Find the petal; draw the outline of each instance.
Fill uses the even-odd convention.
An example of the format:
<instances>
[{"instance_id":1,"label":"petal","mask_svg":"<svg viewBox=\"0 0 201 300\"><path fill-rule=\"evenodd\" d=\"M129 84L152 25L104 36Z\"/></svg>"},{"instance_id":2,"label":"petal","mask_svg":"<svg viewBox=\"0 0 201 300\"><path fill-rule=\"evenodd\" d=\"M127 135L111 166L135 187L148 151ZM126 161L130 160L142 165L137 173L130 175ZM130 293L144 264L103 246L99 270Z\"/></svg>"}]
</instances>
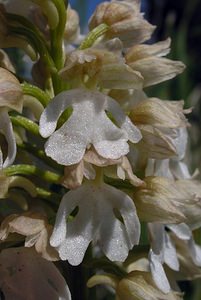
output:
<instances>
[{"instance_id":1,"label":"petal","mask_svg":"<svg viewBox=\"0 0 201 300\"><path fill-rule=\"evenodd\" d=\"M164 247L164 236L165 234L164 225L159 223L148 223L149 237L150 235L151 243L151 247L154 253L155 254L160 255ZM163 256L162 254L162 258L163 260Z\"/></svg>"},{"instance_id":2,"label":"petal","mask_svg":"<svg viewBox=\"0 0 201 300\"><path fill-rule=\"evenodd\" d=\"M3 164L3 168L5 168L12 164L14 162L16 155L16 142L13 130L12 124L10 120L7 112L6 109L1 109L0 114L0 121L1 119L0 125L0 129L4 135L7 141L8 145L8 149L7 156Z\"/></svg>"},{"instance_id":3,"label":"petal","mask_svg":"<svg viewBox=\"0 0 201 300\"><path fill-rule=\"evenodd\" d=\"M193 237L189 240L188 244L190 252L192 259L195 264L196 265L200 267L201 267L201 247L195 243Z\"/></svg>"},{"instance_id":4,"label":"petal","mask_svg":"<svg viewBox=\"0 0 201 300\"><path fill-rule=\"evenodd\" d=\"M186 151L188 139L188 133L186 128L185 127L183 128L177 128L177 132L176 137L174 140L174 144L176 148L177 152L177 159L182 160L184 158Z\"/></svg>"},{"instance_id":5,"label":"petal","mask_svg":"<svg viewBox=\"0 0 201 300\"><path fill-rule=\"evenodd\" d=\"M151 274L152 272L152 277L156 285L162 292L166 293L170 292L170 286L167 278L162 265L160 261L160 257L152 252L152 250L151 249L149 255Z\"/></svg>"},{"instance_id":6,"label":"petal","mask_svg":"<svg viewBox=\"0 0 201 300\"><path fill-rule=\"evenodd\" d=\"M90 202L87 203L85 200L82 204L80 200L79 207L79 211L75 218L67 224L67 232L65 240L59 248L57 248L61 259L64 260L68 260L70 264L75 266L80 264L82 261L86 251L89 244L92 240L95 227L93 220L93 207ZM77 192L77 197L85 197L86 199L87 195L80 191ZM78 192L81 194L79 196Z\"/></svg>"},{"instance_id":7,"label":"petal","mask_svg":"<svg viewBox=\"0 0 201 300\"><path fill-rule=\"evenodd\" d=\"M54 229L50 239L50 244L54 247L59 247L64 241L66 237L67 227L67 218L76 206L78 201L76 195L73 191L71 191L66 194L63 197L58 210L55 223Z\"/></svg>"},{"instance_id":8,"label":"petal","mask_svg":"<svg viewBox=\"0 0 201 300\"><path fill-rule=\"evenodd\" d=\"M55 131L57 124L57 122L59 118L63 112L68 106L72 105L72 97L75 96L77 90L73 90L66 92L62 92L52 99L41 115L39 126L40 126L40 132L41 136L45 138L49 136Z\"/></svg>"},{"instance_id":9,"label":"petal","mask_svg":"<svg viewBox=\"0 0 201 300\"><path fill-rule=\"evenodd\" d=\"M129 150L127 142L128 138L128 133L124 130L119 128L110 120L105 112L107 108L107 96L99 92L80 89L76 89L70 91L64 92L55 97L45 110L41 117L40 124L40 133L45 137L51 135L45 146L46 154L61 164L69 165L78 163L82 158L87 147L92 143L101 156L108 158L116 159L123 155L127 154ZM56 127L57 119L70 103L71 102L73 109L72 115L70 117L63 126L53 133ZM122 119L126 118L121 108L117 105ZM136 129L131 123L128 130L132 131L131 125L136 132ZM59 104L59 110L57 107L57 101ZM46 127L43 132L43 126L47 126Z\"/></svg>"},{"instance_id":10,"label":"petal","mask_svg":"<svg viewBox=\"0 0 201 300\"><path fill-rule=\"evenodd\" d=\"M127 135L125 131L115 126L112 121L108 118L105 112L102 112L102 114L97 115L96 123L96 128L94 128L93 134L93 138L92 142L98 154L106 158L115 159L117 159L126 154L129 152L129 145L128 147L127 140L128 140Z\"/></svg>"},{"instance_id":11,"label":"petal","mask_svg":"<svg viewBox=\"0 0 201 300\"><path fill-rule=\"evenodd\" d=\"M136 45L130 48L126 55L126 60L128 64L134 61L151 56L157 56L159 57L167 55L170 51L170 42L171 42L170 38L167 39L151 45L144 44Z\"/></svg>"},{"instance_id":12,"label":"petal","mask_svg":"<svg viewBox=\"0 0 201 300\"><path fill-rule=\"evenodd\" d=\"M141 74L144 78L144 87L146 87L157 84L159 83L173 78L178 74L182 73L185 67L184 64L178 61L173 61L169 59L151 56L151 57L146 58L138 60L129 64L133 70L140 72Z\"/></svg>"},{"instance_id":13,"label":"petal","mask_svg":"<svg viewBox=\"0 0 201 300\"><path fill-rule=\"evenodd\" d=\"M109 64L102 67L100 72L98 76L98 79L100 87L110 89L120 89L118 90L125 89L142 89L143 83L143 78L140 73L133 70L127 65L125 64L121 64L115 63L117 64Z\"/></svg>"},{"instance_id":14,"label":"petal","mask_svg":"<svg viewBox=\"0 0 201 300\"><path fill-rule=\"evenodd\" d=\"M71 265L77 265L81 263L83 259L84 255L89 244L93 237L94 230L97 226L95 221L95 212L93 212L94 207L93 200L93 190L85 185L76 190L68 192L63 198L58 211L55 225L53 233L50 242L52 246L57 247L61 260L68 260ZM75 216L73 220L66 221L69 215L76 206L80 207L76 216Z\"/></svg>"},{"instance_id":15,"label":"petal","mask_svg":"<svg viewBox=\"0 0 201 300\"><path fill-rule=\"evenodd\" d=\"M175 160L170 160L170 164L171 170L174 175L175 179L191 179L192 177L192 176L189 171L187 166L184 162L178 161L178 162Z\"/></svg>"},{"instance_id":16,"label":"petal","mask_svg":"<svg viewBox=\"0 0 201 300\"><path fill-rule=\"evenodd\" d=\"M124 155L126 155L129 151L129 147L125 139L121 139L123 140L114 140L110 141L106 140L95 143L95 142L93 143L94 147L98 153L100 155L106 158L115 159L117 159Z\"/></svg>"},{"instance_id":17,"label":"petal","mask_svg":"<svg viewBox=\"0 0 201 300\"><path fill-rule=\"evenodd\" d=\"M111 112L115 119L118 125L125 131L127 135L129 140L134 143L137 143L142 137L140 131L131 121L124 113L118 103L110 97L107 97L107 101L105 109Z\"/></svg>"},{"instance_id":18,"label":"petal","mask_svg":"<svg viewBox=\"0 0 201 300\"><path fill-rule=\"evenodd\" d=\"M104 194L105 204L102 203L100 208L101 216L100 236L99 241L104 252L109 259L113 261L124 261L128 255L128 251L135 245L133 244L138 244L140 235L140 224L136 212L134 204L131 198L121 191L114 188L110 186L104 184L102 191ZM117 214L119 211L121 218L122 216L123 221L119 221L115 216L114 208Z\"/></svg>"},{"instance_id":19,"label":"petal","mask_svg":"<svg viewBox=\"0 0 201 300\"><path fill-rule=\"evenodd\" d=\"M173 179L173 176L170 170L169 163L170 165L170 159L161 159L163 160L155 159L148 159L148 161L145 173L146 176L156 176L165 177Z\"/></svg>"},{"instance_id":20,"label":"petal","mask_svg":"<svg viewBox=\"0 0 201 300\"><path fill-rule=\"evenodd\" d=\"M180 223L182 224L168 224L167 227L180 239L185 240L189 240L191 238L192 234L192 233L189 227L184 223Z\"/></svg>"},{"instance_id":21,"label":"petal","mask_svg":"<svg viewBox=\"0 0 201 300\"><path fill-rule=\"evenodd\" d=\"M77 131L78 124L75 117L74 117L62 126L61 128L51 135L45 145L45 153L60 164L68 166L74 164L79 163L84 155L88 140L84 131L84 125L83 127L83 131Z\"/></svg>"},{"instance_id":22,"label":"petal","mask_svg":"<svg viewBox=\"0 0 201 300\"><path fill-rule=\"evenodd\" d=\"M179 271L179 262L177 256L176 249L174 244L167 233L165 233L165 237L164 254L164 262L172 269L176 271Z\"/></svg>"}]
</instances>

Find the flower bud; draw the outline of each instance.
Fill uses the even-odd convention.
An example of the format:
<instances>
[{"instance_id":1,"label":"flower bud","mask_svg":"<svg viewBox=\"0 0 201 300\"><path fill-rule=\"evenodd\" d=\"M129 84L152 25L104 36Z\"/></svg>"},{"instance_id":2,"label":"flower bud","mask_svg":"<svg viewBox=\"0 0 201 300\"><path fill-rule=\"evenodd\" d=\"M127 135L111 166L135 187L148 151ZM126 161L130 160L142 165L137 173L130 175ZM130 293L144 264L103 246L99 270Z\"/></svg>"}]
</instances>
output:
<instances>
[{"instance_id":1,"label":"flower bud","mask_svg":"<svg viewBox=\"0 0 201 300\"><path fill-rule=\"evenodd\" d=\"M151 45L135 45L131 48L128 51L125 58L128 65L134 70L139 72L143 76L144 80L144 87L151 86L170 79L183 72L185 67L183 63L179 61L175 61L161 57L169 53L170 39Z\"/></svg>"},{"instance_id":2,"label":"flower bud","mask_svg":"<svg viewBox=\"0 0 201 300\"><path fill-rule=\"evenodd\" d=\"M99 284L105 284L110 286L115 289L116 295L116 299L121 300L161 300L177 300L182 299L181 294L173 291L171 291L165 294L156 287L151 276L151 273L142 271L133 271L126 276L122 279L120 279L116 276L110 274L100 275L96 275L90 278L88 282L87 281L87 286L91 288L92 287Z\"/></svg>"},{"instance_id":3,"label":"flower bud","mask_svg":"<svg viewBox=\"0 0 201 300\"><path fill-rule=\"evenodd\" d=\"M104 2L99 5L92 16L89 22L89 26L90 30L96 27L102 23L108 24L109 28L105 36L106 39L111 39L117 36L123 43L124 47L130 47L131 45L141 43L149 39L156 26L153 26L145 20L140 12L139 1L136 0L132 2L124 0L126 1L120 1Z\"/></svg>"},{"instance_id":4,"label":"flower bud","mask_svg":"<svg viewBox=\"0 0 201 300\"><path fill-rule=\"evenodd\" d=\"M118 296L120 300L137 300L135 299L142 300L177 300L182 299L180 294L172 291L166 294L159 290L155 285L152 278L150 273L146 272L136 271L134 271L130 273L126 277L122 279L119 283L116 291Z\"/></svg>"},{"instance_id":5,"label":"flower bud","mask_svg":"<svg viewBox=\"0 0 201 300\"><path fill-rule=\"evenodd\" d=\"M144 179L146 184L146 188L138 188L137 192L135 192L134 197L137 210L139 216L142 221L151 222L157 222L165 224L171 223L175 224L184 222L189 225L193 228L198 228L200 225L201 203L201 188L199 181L186 179L187 180L177 180L175 181L171 179L163 177L148 177Z\"/></svg>"},{"instance_id":6,"label":"flower bud","mask_svg":"<svg viewBox=\"0 0 201 300\"><path fill-rule=\"evenodd\" d=\"M141 221L150 222L158 222L166 224L171 223L180 223L186 221L186 218L178 206L179 200L183 201L184 195L177 188L173 180L161 177L148 177L144 179L146 184L146 188L138 188L134 194L134 198L137 209L138 214Z\"/></svg>"},{"instance_id":7,"label":"flower bud","mask_svg":"<svg viewBox=\"0 0 201 300\"><path fill-rule=\"evenodd\" d=\"M69 4L67 11L67 20L64 33L64 38L66 42L74 42L78 37L80 33L79 22L79 16L77 12L71 8Z\"/></svg>"},{"instance_id":8,"label":"flower bud","mask_svg":"<svg viewBox=\"0 0 201 300\"><path fill-rule=\"evenodd\" d=\"M186 140L182 133L186 128L189 124L185 116L186 111L183 109L184 101L168 101L162 100L155 98L148 98L144 94L144 98L139 100L136 104L134 101L132 108L130 112L130 117L133 122L140 130L142 134L143 138L137 146L140 150L140 151L145 153L149 158L162 159L169 158L175 156L180 156L180 151L181 153L184 145L182 141Z\"/></svg>"},{"instance_id":9,"label":"flower bud","mask_svg":"<svg viewBox=\"0 0 201 300\"><path fill-rule=\"evenodd\" d=\"M0 108L5 107L9 108L7 109L12 109L17 111L20 112L22 111L23 99L22 95L23 97L22 89L20 85L20 83L14 75L10 72L5 69L0 67Z\"/></svg>"}]
</instances>

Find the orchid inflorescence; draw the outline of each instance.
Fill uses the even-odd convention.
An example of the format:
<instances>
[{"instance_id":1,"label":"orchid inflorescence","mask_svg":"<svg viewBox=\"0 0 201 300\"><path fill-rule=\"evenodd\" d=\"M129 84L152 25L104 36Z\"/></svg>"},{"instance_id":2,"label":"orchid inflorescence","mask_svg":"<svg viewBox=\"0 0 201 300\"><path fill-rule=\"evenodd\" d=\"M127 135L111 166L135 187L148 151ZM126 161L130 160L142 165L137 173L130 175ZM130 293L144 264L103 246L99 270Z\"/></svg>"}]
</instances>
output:
<instances>
[{"instance_id":1,"label":"orchid inflorescence","mask_svg":"<svg viewBox=\"0 0 201 300\"><path fill-rule=\"evenodd\" d=\"M22 52L24 63L31 63L32 69L28 79L16 71L4 49L0 53L0 165L1 195L0 210L1 215L0 238L1 243L0 264L0 289L6 299L104 299L104 290L95 286L104 284L106 293L112 293L115 300L131 300L182 299L183 295L177 282L181 280L191 280L201 276L201 248L194 240L194 230L201 227L201 182L196 179L197 171L192 175L187 166L188 122L186 115L192 111L184 108L184 101L163 100L146 95L143 89L173 78L184 70L184 64L164 57L170 52L170 38L153 44L147 43L156 27L145 20L140 10L140 0L115 0L99 4L89 21L89 32L86 36L80 33L78 13L62 0L2 0L0 5L0 48L18 48ZM71 275L78 267L81 271L79 290Z\"/></svg>"}]
</instances>

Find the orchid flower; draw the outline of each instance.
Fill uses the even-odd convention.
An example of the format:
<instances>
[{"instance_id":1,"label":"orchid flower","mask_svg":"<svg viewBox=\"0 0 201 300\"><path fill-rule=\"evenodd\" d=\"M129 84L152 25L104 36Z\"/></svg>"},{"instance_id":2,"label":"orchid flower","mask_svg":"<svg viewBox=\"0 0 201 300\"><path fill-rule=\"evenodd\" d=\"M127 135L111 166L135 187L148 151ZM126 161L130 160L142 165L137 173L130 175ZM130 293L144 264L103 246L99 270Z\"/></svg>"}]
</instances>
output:
<instances>
[{"instance_id":1,"label":"orchid flower","mask_svg":"<svg viewBox=\"0 0 201 300\"><path fill-rule=\"evenodd\" d=\"M65 194L59 207L53 233L50 239L50 244L57 249L62 260L68 260L70 264L77 265L81 263L87 248L91 241L96 241L106 256L112 261L124 261L128 255L128 251L133 248L133 246L139 242L140 230L140 225L132 199L123 192L103 183L99 185L94 184L92 180L85 183L80 187ZM78 206L78 214L71 220L69 220L70 214ZM118 217L119 213L120 215L121 221Z\"/></svg>"},{"instance_id":2,"label":"orchid flower","mask_svg":"<svg viewBox=\"0 0 201 300\"><path fill-rule=\"evenodd\" d=\"M70 165L78 163L83 157L87 148L93 145L98 154L105 158L117 159L129 152L128 140L136 144L141 138L141 134L137 127L133 125L129 118L125 115L118 104L111 98L99 92L82 89L73 89L75 90L66 91L59 94L50 102L42 114L40 121L40 132L43 137L49 138L45 145L45 153L60 164L65 165ZM60 128L55 131L59 117L68 107L73 107L73 112L69 118ZM106 112L111 112L119 127L114 124L107 115Z\"/></svg>"}]
</instances>

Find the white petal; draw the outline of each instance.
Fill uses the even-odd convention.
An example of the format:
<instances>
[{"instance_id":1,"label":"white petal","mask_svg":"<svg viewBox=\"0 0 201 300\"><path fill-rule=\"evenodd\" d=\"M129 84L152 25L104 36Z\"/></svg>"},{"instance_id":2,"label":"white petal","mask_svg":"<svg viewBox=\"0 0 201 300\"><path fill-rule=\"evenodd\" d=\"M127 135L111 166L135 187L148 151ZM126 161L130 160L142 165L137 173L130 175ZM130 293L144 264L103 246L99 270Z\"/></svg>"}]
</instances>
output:
<instances>
[{"instance_id":1,"label":"white petal","mask_svg":"<svg viewBox=\"0 0 201 300\"><path fill-rule=\"evenodd\" d=\"M110 186L104 184L103 192L106 200L105 204L101 204L100 210L102 215L102 220L100 230L100 238L99 243L101 243L102 248L104 252L109 259L113 261L124 261L128 255L128 251L135 245L133 244L138 244L140 235L140 224L137 216L135 207L133 202L131 198L121 191L114 188ZM123 219L123 223L116 218L114 214L114 209L116 209L119 213Z\"/></svg>"},{"instance_id":2,"label":"white petal","mask_svg":"<svg viewBox=\"0 0 201 300\"><path fill-rule=\"evenodd\" d=\"M124 261L128 254L128 252L133 246L139 242L140 232L140 225L132 199L122 192L112 187L102 183L100 186L95 185L90 182L87 182L76 190L68 192L63 198L58 211L54 230L50 242L52 246L56 247L62 260L67 260L73 265L78 265L82 260L89 244L94 238L99 244L108 258L112 260ZM78 207L78 213L72 220L66 221L69 215L75 207ZM116 209L123 220L123 222L115 216L114 209Z\"/></svg>"},{"instance_id":3,"label":"white petal","mask_svg":"<svg viewBox=\"0 0 201 300\"><path fill-rule=\"evenodd\" d=\"M188 179L192 178L192 176L189 171L187 166L184 162L178 161L178 162L174 160L170 160L170 164L171 170L174 175L175 178L178 179Z\"/></svg>"},{"instance_id":4,"label":"white petal","mask_svg":"<svg viewBox=\"0 0 201 300\"><path fill-rule=\"evenodd\" d=\"M71 191L64 195L58 211L55 225L53 233L50 242L52 246L57 247L61 260L68 260L72 265L76 265L80 264L83 258L87 248L89 244L93 237L93 230L98 226L94 220L95 218L93 198L94 197L93 192L87 185L82 186L76 190ZM72 221L66 222L69 215L76 206L80 207L77 214Z\"/></svg>"},{"instance_id":5,"label":"white petal","mask_svg":"<svg viewBox=\"0 0 201 300\"><path fill-rule=\"evenodd\" d=\"M79 209L78 213L72 221L67 224L67 233L65 241L59 248L59 252L61 260L68 260L71 265L79 265L82 261L85 253L89 244L93 238L94 231L96 227L94 220L95 215L93 213L93 203L89 200L90 201L79 201ZM81 198L81 200L85 199L87 200L87 195L86 191L81 190L76 192L77 198Z\"/></svg>"},{"instance_id":6,"label":"white petal","mask_svg":"<svg viewBox=\"0 0 201 300\"><path fill-rule=\"evenodd\" d=\"M174 270L178 270L179 268L179 263L178 261L175 247L171 240L169 236L165 231L164 225L157 223L149 223L148 225L150 236L151 234L151 245L153 252L153 254L157 255L158 260L160 257L160 262L163 263L165 262L168 266Z\"/></svg>"},{"instance_id":7,"label":"white petal","mask_svg":"<svg viewBox=\"0 0 201 300\"><path fill-rule=\"evenodd\" d=\"M160 257L152 252L152 250L151 249L149 255L151 274L152 272L152 277L156 285L162 292L166 293L170 292L170 286L167 278L162 265L160 261Z\"/></svg>"},{"instance_id":8,"label":"white petal","mask_svg":"<svg viewBox=\"0 0 201 300\"><path fill-rule=\"evenodd\" d=\"M189 240L191 238L192 234L192 233L189 227L184 223L180 223L182 224L168 224L167 227L180 239L185 240Z\"/></svg>"},{"instance_id":9,"label":"white petal","mask_svg":"<svg viewBox=\"0 0 201 300\"><path fill-rule=\"evenodd\" d=\"M170 161L169 159L161 159L163 160L157 159L148 159L148 161L145 173L146 176L155 176L171 178L173 179L173 175L171 173L169 165Z\"/></svg>"},{"instance_id":10,"label":"white petal","mask_svg":"<svg viewBox=\"0 0 201 300\"><path fill-rule=\"evenodd\" d=\"M127 134L128 138L131 142L135 143L139 142L139 141L142 137L140 130L134 125L131 121L123 112L117 102L112 99L113 98L108 97L107 100L107 105L106 109L111 112L117 122L117 123Z\"/></svg>"},{"instance_id":11,"label":"white petal","mask_svg":"<svg viewBox=\"0 0 201 300\"><path fill-rule=\"evenodd\" d=\"M68 166L80 162L80 161L84 155L87 144L89 140L88 140L84 130L84 126L80 128L80 131L76 128L80 125L77 122L75 117L72 117L68 122L64 124L61 128L51 135L45 145L45 153L60 164Z\"/></svg>"},{"instance_id":12,"label":"white petal","mask_svg":"<svg viewBox=\"0 0 201 300\"><path fill-rule=\"evenodd\" d=\"M142 138L141 132L140 131L137 127L137 126L134 125L128 117L127 116L124 122L121 127L123 129L127 132L129 140L133 143L138 143Z\"/></svg>"},{"instance_id":13,"label":"white petal","mask_svg":"<svg viewBox=\"0 0 201 300\"><path fill-rule=\"evenodd\" d=\"M41 136L45 138L50 136L55 130L57 125L57 122L60 116L66 108L72 104L72 98L74 94L72 91L68 91L68 94L67 92L63 92L54 97L48 105L43 112L41 116L39 125L40 127L40 132Z\"/></svg>"},{"instance_id":14,"label":"white petal","mask_svg":"<svg viewBox=\"0 0 201 300\"><path fill-rule=\"evenodd\" d=\"M3 164L3 168L7 167L13 163L15 159L16 155L16 143L14 134L12 124L9 118L8 114L6 110L1 109L0 114L0 129L4 135L7 141L8 145L8 151L7 156Z\"/></svg>"},{"instance_id":15,"label":"white petal","mask_svg":"<svg viewBox=\"0 0 201 300\"><path fill-rule=\"evenodd\" d=\"M188 244L190 253L190 254L194 263L198 266L201 267L201 247L199 245L195 244L193 237L189 240Z\"/></svg>"},{"instance_id":16,"label":"white petal","mask_svg":"<svg viewBox=\"0 0 201 300\"><path fill-rule=\"evenodd\" d=\"M64 195L61 202L57 213L54 229L50 239L50 242L51 246L55 247L59 247L64 241L66 237L67 229L67 218L69 215L73 210L76 207L78 200L75 193L72 192L74 191L70 191L70 192Z\"/></svg>"},{"instance_id":17,"label":"white petal","mask_svg":"<svg viewBox=\"0 0 201 300\"><path fill-rule=\"evenodd\" d=\"M44 111L41 117L40 124L40 132L43 137L47 137L51 135L45 146L45 150L46 154L61 164L66 165L76 164L81 160L87 147L93 144L99 154L106 158L117 159L128 153L129 149L127 142L128 140L128 133L123 129L117 127L109 118L106 113L108 97L100 92L81 89L76 89L70 91L64 92L56 96L50 103ZM70 104L72 105L73 111L69 119L65 122L63 126L54 132L58 118L65 109ZM126 117L118 104L118 111L121 115L121 119L125 122ZM133 126L135 131L136 130L130 121L129 128L130 132Z\"/></svg>"},{"instance_id":18,"label":"white petal","mask_svg":"<svg viewBox=\"0 0 201 300\"><path fill-rule=\"evenodd\" d=\"M164 262L172 269L176 271L179 271L179 262L178 260L175 246L167 233L165 233L165 239L164 256Z\"/></svg>"},{"instance_id":19,"label":"white petal","mask_svg":"<svg viewBox=\"0 0 201 300\"><path fill-rule=\"evenodd\" d=\"M165 238L165 234L164 225L159 223L148 223L148 228L151 241L151 247L154 253L155 254L160 255L158 254L162 254L162 259L163 261L163 256L162 252L164 247Z\"/></svg>"},{"instance_id":20,"label":"white petal","mask_svg":"<svg viewBox=\"0 0 201 300\"><path fill-rule=\"evenodd\" d=\"M98 153L100 155L106 158L115 159L117 159L124 155L126 155L129 151L129 147L125 139L121 139L123 140L119 140L113 141L115 140L109 141L102 141L94 143L94 147Z\"/></svg>"}]
</instances>

